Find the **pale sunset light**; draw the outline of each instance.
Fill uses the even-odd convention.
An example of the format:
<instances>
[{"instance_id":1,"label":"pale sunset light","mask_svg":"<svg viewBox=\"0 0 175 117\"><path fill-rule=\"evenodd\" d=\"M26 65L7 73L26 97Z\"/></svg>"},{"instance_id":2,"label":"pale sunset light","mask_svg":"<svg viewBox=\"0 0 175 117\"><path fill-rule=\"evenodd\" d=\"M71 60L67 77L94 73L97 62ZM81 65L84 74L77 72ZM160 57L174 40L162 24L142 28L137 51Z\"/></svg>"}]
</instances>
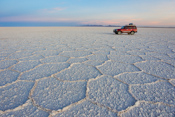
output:
<instances>
[{"instance_id":1,"label":"pale sunset light","mask_svg":"<svg viewBox=\"0 0 175 117\"><path fill-rule=\"evenodd\" d=\"M0 26L36 26L34 25L41 26L68 26L91 25L123 25L128 24L130 21L139 26L175 26L175 0L140 0L142 1L134 0L127 0L123 1L119 0L97 0L93 1L89 0L71 0L67 1L61 0L27 0L29 1L23 0L0 0Z\"/></svg>"}]
</instances>

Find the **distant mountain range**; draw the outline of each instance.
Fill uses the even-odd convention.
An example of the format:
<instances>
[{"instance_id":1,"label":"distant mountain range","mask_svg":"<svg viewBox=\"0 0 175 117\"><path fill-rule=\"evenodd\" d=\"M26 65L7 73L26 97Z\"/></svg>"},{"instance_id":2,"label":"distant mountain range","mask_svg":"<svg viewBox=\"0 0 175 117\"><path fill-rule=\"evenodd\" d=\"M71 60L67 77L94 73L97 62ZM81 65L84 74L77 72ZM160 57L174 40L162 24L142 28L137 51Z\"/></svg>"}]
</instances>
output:
<instances>
[{"instance_id":1,"label":"distant mountain range","mask_svg":"<svg viewBox=\"0 0 175 117\"><path fill-rule=\"evenodd\" d=\"M82 25L80 26L89 27L122 27L119 25Z\"/></svg>"},{"instance_id":2,"label":"distant mountain range","mask_svg":"<svg viewBox=\"0 0 175 117\"><path fill-rule=\"evenodd\" d=\"M123 27L120 25L93 25L89 24L91 25L80 25L83 27ZM173 27L167 26L136 26L139 28L175 28L173 25Z\"/></svg>"}]
</instances>

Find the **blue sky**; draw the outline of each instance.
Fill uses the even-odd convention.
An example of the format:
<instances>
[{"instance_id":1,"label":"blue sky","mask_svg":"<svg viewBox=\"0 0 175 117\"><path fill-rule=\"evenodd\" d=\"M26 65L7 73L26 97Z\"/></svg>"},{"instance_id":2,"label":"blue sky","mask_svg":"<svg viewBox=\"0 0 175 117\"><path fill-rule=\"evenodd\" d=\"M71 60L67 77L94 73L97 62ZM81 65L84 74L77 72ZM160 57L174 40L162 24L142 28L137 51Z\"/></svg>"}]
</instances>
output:
<instances>
[{"instance_id":1,"label":"blue sky","mask_svg":"<svg viewBox=\"0 0 175 117\"><path fill-rule=\"evenodd\" d=\"M117 0L68 0L70 1L62 0L0 0L0 26L38 26L42 25L49 26L53 26L57 25L62 26L68 26L85 25L89 24L104 25L124 25L132 22L137 25L154 26L175 26L175 0Z\"/></svg>"}]
</instances>

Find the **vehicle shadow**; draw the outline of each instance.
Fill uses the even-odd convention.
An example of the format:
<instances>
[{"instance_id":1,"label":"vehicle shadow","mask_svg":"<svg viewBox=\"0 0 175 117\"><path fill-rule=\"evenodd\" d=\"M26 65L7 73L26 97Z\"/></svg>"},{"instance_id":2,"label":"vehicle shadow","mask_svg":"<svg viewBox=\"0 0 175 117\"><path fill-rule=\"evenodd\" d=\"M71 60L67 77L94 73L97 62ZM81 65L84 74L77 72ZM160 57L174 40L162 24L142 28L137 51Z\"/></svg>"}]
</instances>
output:
<instances>
[{"instance_id":1,"label":"vehicle shadow","mask_svg":"<svg viewBox=\"0 0 175 117\"><path fill-rule=\"evenodd\" d=\"M114 33L101 33L99 34L110 35L114 35Z\"/></svg>"}]
</instances>

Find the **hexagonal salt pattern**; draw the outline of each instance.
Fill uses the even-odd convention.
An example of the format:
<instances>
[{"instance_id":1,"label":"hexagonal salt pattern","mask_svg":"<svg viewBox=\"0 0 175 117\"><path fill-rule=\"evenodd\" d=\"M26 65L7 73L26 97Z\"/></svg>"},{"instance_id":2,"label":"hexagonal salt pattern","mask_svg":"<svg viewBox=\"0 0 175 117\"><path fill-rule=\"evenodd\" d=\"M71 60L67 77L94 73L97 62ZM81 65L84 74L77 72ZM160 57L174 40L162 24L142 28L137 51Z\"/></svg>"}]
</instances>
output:
<instances>
[{"instance_id":1,"label":"hexagonal salt pattern","mask_svg":"<svg viewBox=\"0 0 175 117\"><path fill-rule=\"evenodd\" d=\"M90 60L99 61L107 61L108 59L106 55L93 55L86 57Z\"/></svg>"},{"instance_id":2,"label":"hexagonal salt pattern","mask_svg":"<svg viewBox=\"0 0 175 117\"><path fill-rule=\"evenodd\" d=\"M149 103L143 102L141 102L137 104L138 105L129 110L125 113L122 113L121 116L124 117L159 117L157 116L164 117L174 117L175 115L175 107L172 106L162 105L159 103L160 104Z\"/></svg>"},{"instance_id":3,"label":"hexagonal salt pattern","mask_svg":"<svg viewBox=\"0 0 175 117\"><path fill-rule=\"evenodd\" d=\"M59 63L57 64L44 64L27 72L25 72L22 74L20 79L23 80L33 80L45 77L48 77L55 73L56 73L68 67L70 65L67 63Z\"/></svg>"},{"instance_id":4,"label":"hexagonal salt pattern","mask_svg":"<svg viewBox=\"0 0 175 117\"><path fill-rule=\"evenodd\" d=\"M83 57L91 54L91 52L85 51L73 51L71 52L65 52L61 53L62 56L71 57Z\"/></svg>"},{"instance_id":5,"label":"hexagonal salt pattern","mask_svg":"<svg viewBox=\"0 0 175 117\"><path fill-rule=\"evenodd\" d=\"M70 63L81 63L88 60L89 59L83 58L72 58L67 61Z\"/></svg>"},{"instance_id":6,"label":"hexagonal salt pattern","mask_svg":"<svg viewBox=\"0 0 175 117\"><path fill-rule=\"evenodd\" d=\"M59 81L54 78L48 78L46 79L40 80L37 84L37 85L34 91L33 92L32 97L35 101L36 104L48 109L55 110L61 109L73 103L77 102L82 99L84 99L86 94L85 95L86 89L86 82L63 82Z\"/></svg>"},{"instance_id":7,"label":"hexagonal salt pattern","mask_svg":"<svg viewBox=\"0 0 175 117\"><path fill-rule=\"evenodd\" d=\"M117 114L107 110L107 109L103 107L99 107L96 105L95 105L88 101L84 101L86 102L82 102L81 104L76 105L65 111L61 113L56 114L52 117L61 117L59 116L65 117L69 117L67 116L71 117L78 116L80 117L81 115L81 117L85 116L98 117L102 117L100 116L107 117L117 117Z\"/></svg>"},{"instance_id":8,"label":"hexagonal salt pattern","mask_svg":"<svg viewBox=\"0 0 175 117\"><path fill-rule=\"evenodd\" d=\"M0 86L2 86L8 83L10 83L17 80L17 79L19 75L19 73L14 71L8 70L4 70L6 71L1 71L0 74L0 78L1 76L0 81Z\"/></svg>"},{"instance_id":9,"label":"hexagonal salt pattern","mask_svg":"<svg viewBox=\"0 0 175 117\"><path fill-rule=\"evenodd\" d=\"M128 84L142 84L154 82L161 79L159 79L159 78L145 73L143 72L139 72L135 73L125 73L118 76L115 76L115 78L120 80Z\"/></svg>"},{"instance_id":10,"label":"hexagonal salt pattern","mask_svg":"<svg viewBox=\"0 0 175 117\"><path fill-rule=\"evenodd\" d=\"M139 69L133 65L129 64L115 62L113 61L108 61L102 65L96 67L103 73L103 74L108 75L114 76L119 74L122 73L127 72L131 72L140 71L140 69Z\"/></svg>"},{"instance_id":11,"label":"hexagonal salt pattern","mask_svg":"<svg viewBox=\"0 0 175 117\"><path fill-rule=\"evenodd\" d=\"M19 59L20 61L24 61L35 60L39 60L45 58L41 55L32 55L32 56Z\"/></svg>"},{"instance_id":12,"label":"hexagonal salt pattern","mask_svg":"<svg viewBox=\"0 0 175 117\"><path fill-rule=\"evenodd\" d=\"M171 83L165 82L158 82L154 83L145 85L136 85L131 86L131 93L139 100L151 101L156 102L162 102L166 104L175 105L175 87L170 84Z\"/></svg>"},{"instance_id":13,"label":"hexagonal salt pattern","mask_svg":"<svg viewBox=\"0 0 175 117\"><path fill-rule=\"evenodd\" d=\"M32 88L34 84L35 83L31 82L30 82L21 81L17 82L5 87L1 87L0 90L0 110L4 111L9 109L13 109L19 106L20 105L24 104L28 99L29 93Z\"/></svg>"},{"instance_id":14,"label":"hexagonal salt pattern","mask_svg":"<svg viewBox=\"0 0 175 117\"><path fill-rule=\"evenodd\" d=\"M83 63L85 63L85 64L93 66L98 66L103 64L105 62L101 61L94 61L90 60Z\"/></svg>"},{"instance_id":15,"label":"hexagonal salt pattern","mask_svg":"<svg viewBox=\"0 0 175 117\"><path fill-rule=\"evenodd\" d=\"M164 62L158 61L159 62L155 61L144 61L146 62L136 63L135 65L146 72L150 74L152 74L163 78L170 79L175 78L175 67L171 65Z\"/></svg>"},{"instance_id":16,"label":"hexagonal salt pattern","mask_svg":"<svg viewBox=\"0 0 175 117\"><path fill-rule=\"evenodd\" d=\"M121 56L114 55L110 55L108 56L110 60L119 62L132 64L133 63L138 62L143 60L141 57L128 55L119 55Z\"/></svg>"},{"instance_id":17,"label":"hexagonal salt pattern","mask_svg":"<svg viewBox=\"0 0 175 117\"><path fill-rule=\"evenodd\" d=\"M155 28L138 28L139 31L134 36L122 34L123 35L116 35L112 33L113 27L28 27L0 27L0 116L4 117L11 116L35 117L39 116L43 117L72 116L97 116L113 117L120 116L124 117L133 116L161 116L174 117L175 107L175 40L175 29L167 29Z\"/></svg>"},{"instance_id":18,"label":"hexagonal salt pattern","mask_svg":"<svg viewBox=\"0 0 175 117\"><path fill-rule=\"evenodd\" d=\"M52 57L48 57L42 60L41 61L41 62L46 63L53 63L62 62L66 62L69 58L61 56L54 56Z\"/></svg>"},{"instance_id":19,"label":"hexagonal salt pattern","mask_svg":"<svg viewBox=\"0 0 175 117\"><path fill-rule=\"evenodd\" d=\"M39 55L41 55L45 57L54 56L58 55L61 51L55 50L43 50L45 51L40 51L34 52L34 54Z\"/></svg>"},{"instance_id":20,"label":"hexagonal salt pattern","mask_svg":"<svg viewBox=\"0 0 175 117\"><path fill-rule=\"evenodd\" d=\"M55 77L62 80L74 81L77 80L87 80L91 78L94 78L100 75L101 75L99 71L95 68L94 67L82 64L73 64L73 66L72 66L68 69L56 75Z\"/></svg>"},{"instance_id":21,"label":"hexagonal salt pattern","mask_svg":"<svg viewBox=\"0 0 175 117\"><path fill-rule=\"evenodd\" d=\"M155 52L148 52L147 55L155 57L162 60L169 60L174 59L170 57L166 54L159 53ZM161 49L161 51L162 51L162 50Z\"/></svg>"},{"instance_id":22,"label":"hexagonal salt pattern","mask_svg":"<svg viewBox=\"0 0 175 117\"><path fill-rule=\"evenodd\" d=\"M12 54L7 58L12 59L17 59L31 56L33 52L34 51L19 51L21 52L17 52Z\"/></svg>"},{"instance_id":23,"label":"hexagonal salt pattern","mask_svg":"<svg viewBox=\"0 0 175 117\"><path fill-rule=\"evenodd\" d=\"M0 69L5 69L17 63L17 61L15 60L3 60L1 61L0 62Z\"/></svg>"},{"instance_id":24,"label":"hexagonal salt pattern","mask_svg":"<svg viewBox=\"0 0 175 117\"><path fill-rule=\"evenodd\" d=\"M111 109L119 111L124 110L128 107L134 105L135 101L131 94L129 94L127 85L122 83L111 77L104 76L94 80L92 80L90 81L88 86L89 90L88 94L90 99L91 100L97 103L99 103L106 106L111 108Z\"/></svg>"},{"instance_id":25,"label":"hexagonal salt pattern","mask_svg":"<svg viewBox=\"0 0 175 117\"><path fill-rule=\"evenodd\" d=\"M12 67L11 69L21 72L22 72L32 69L36 66L40 64L40 62L38 61L23 61L25 62L21 62Z\"/></svg>"},{"instance_id":26,"label":"hexagonal salt pattern","mask_svg":"<svg viewBox=\"0 0 175 117\"><path fill-rule=\"evenodd\" d=\"M37 107L33 106L31 101L29 99L26 103L21 106L18 107L13 110L9 111L5 113L0 113L0 116L3 117L13 117L11 116L18 117L23 117L27 115L27 116L34 117L40 117L38 116L42 117L46 117L49 116L49 113L46 112L42 110L39 110Z\"/></svg>"}]
</instances>

